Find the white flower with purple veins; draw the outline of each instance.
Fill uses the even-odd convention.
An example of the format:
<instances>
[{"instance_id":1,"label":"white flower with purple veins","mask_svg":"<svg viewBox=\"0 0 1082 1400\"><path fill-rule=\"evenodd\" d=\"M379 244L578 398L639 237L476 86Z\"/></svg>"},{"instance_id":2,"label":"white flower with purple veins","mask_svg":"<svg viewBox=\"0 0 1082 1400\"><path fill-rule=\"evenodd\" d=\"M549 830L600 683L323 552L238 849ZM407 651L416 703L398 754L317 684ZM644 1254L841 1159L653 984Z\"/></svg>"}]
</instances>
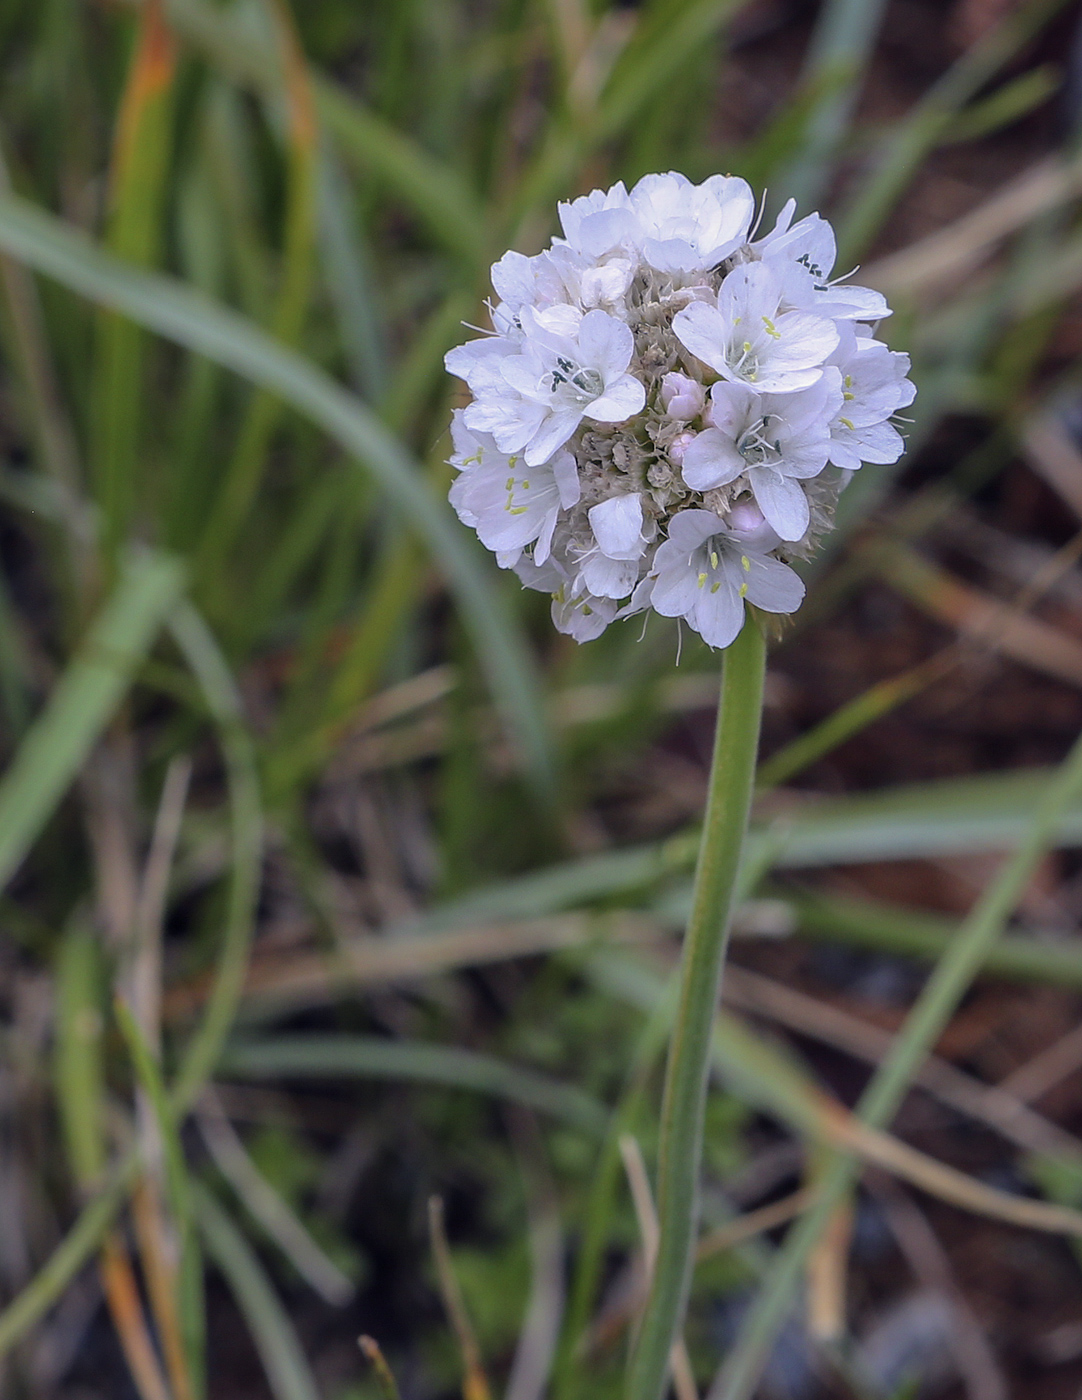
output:
<instances>
[{"instance_id":1,"label":"white flower with purple veins","mask_svg":"<svg viewBox=\"0 0 1082 1400\"><path fill-rule=\"evenodd\" d=\"M570 438L585 416L599 423L622 423L644 408L645 390L641 380L626 372L635 348L629 326L598 309L580 316L574 328L566 312L573 308L554 307L540 313L525 305L519 314L524 338L518 354L485 357L478 362L468 381L477 398L465 411L465 422L472 430L491 433L502 452L522 453L528 467L543 463Z\"/></svg>"},{"instance_id":2,"label":"white flower with purple veins","mask_svg":"<svg viewBox=\"0 0 1082 1400\"><path fill-rule=\"evenodd\" d=\"M893 463L904 448L895 417L913 398L908 359L874 338L869 324L890 313L880 294L832 276L837 251L831 227L815 213L795 223L791 202L767 235L752 242L753 193L739 177L713 176L698 185L671 171L583 196L559 207L563 235L533 257L509 251L492 269L495 304L489 306L494 332L449 352L446 367L467 383L469 400L453 421L455 479L450 498L460 518L525 586L551 594L554 626L579 641L595 639L613 622L645 610L685 620L713 647L729 645L750 607L784 615L799 607L804 588L789 561L807 557L831 523L839 494L861 462Z\"/></svg>"},{"instance_id":3,"label":"white flower with purple veins","mask_svg":"<svg viewBox=\"0 0 1082 1400\"><path fill-rule=\"evenodd\" d=\"M817 384L808 389L789 394L758 394L747 386L719 381L711 387L711 402L706 415L711 426L696 436L683 453L682 472L685 484L697 491L707 491L745 478L764 517L782 541L801 540L809 527L809 503L800 482L818 476L827 462L831 445L830 417L843 406L840 371L828 366Z\"/></svg>"},{"instance_id":4,"label":"white flower with purple veins","mask_svg":"<svg viewBox=\"0 0 1082 1400\"><path fill-rule=\"evenodd\" d=\"M761 392L786 393L809 387L822 376L824 362L838 345L838 332L830 319L798 311L782 311L783 284L764 263L752 263L735 267L721 283L715 304L695 300L673 317L673 330L682 347L728 381L745 383Z\"/></svg>"},{"instance_id":5,"label":"white flower with purple veins","mask_svg":"<svg viewBox=\"0 0 1082 1400\"><path fill-rule=\"evenodd\" d=\"M833 358L841 374L842 402L830 424L830 460L836 467L854 471L863 463L890 464L898 460L904 450L904 440L889 420L896 412L912 403L917 389L906 376L910 366L908 355L889 350L882 342L855 334L851 326L845 326L839 347Z\"/></svg>"},{"instance_id":6,"label":"white flower with purple veins","mask_svg":"<svg viewBox=\"0 0 1082 1400\"><path fill-rule=\"evenodd\" d=\"M772 613L791 613L801 604L805 589L798 575L786 565L755 549L710 511L687 508L672 518L667 541L658 547L652 571L653 583L649 601L655 611L665 616L685 618L710 646L727 647L735 638L744 622L745 601Z\"/></svg>"},{"instance_id":7,"label":"white flower with purple veins","mask_svg":"<svg viewBox=\"0 0 1082 1400\"><path fill-rule=\"evenodd\" d=\"M831 225L817 214L811 214L794 225L791 221L796 208L795 200L790 200L783 208L772 231L753 246L764 264L772 270L783 286L785 304L842 320L879 320L892 314L884 296L872 289L848 284L845 277L830 280L837 253L835 236Z\"/></svg>"}]
</instances>

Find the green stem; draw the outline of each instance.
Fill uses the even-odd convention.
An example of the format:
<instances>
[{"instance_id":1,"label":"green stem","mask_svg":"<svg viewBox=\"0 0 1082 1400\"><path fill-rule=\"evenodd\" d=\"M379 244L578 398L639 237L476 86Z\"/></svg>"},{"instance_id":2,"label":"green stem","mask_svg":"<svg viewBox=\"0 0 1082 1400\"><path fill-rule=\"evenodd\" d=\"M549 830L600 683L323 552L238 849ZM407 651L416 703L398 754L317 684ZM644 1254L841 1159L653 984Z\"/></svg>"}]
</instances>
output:
<instances>
[{"instance_id":1,"label":"green stem","mask_svg":"<svg viewBox=\"0 0 1082 1400\"><path fill-rule=\"evenodd\" d=\"M698 1213L698 1185L712 1025L718 1000L722 967L752 793L759 734L766 645L756 621L750 618L725 655L715 746L691 910L683 953L680 992L668 1062L661 1120L658 1179L659 1247L651 1290L630 1368L627 1400L660 1400L665 1388L669 1354L682 1320L690 1287L692 1257Z\"/></svg>"}]
</instances>

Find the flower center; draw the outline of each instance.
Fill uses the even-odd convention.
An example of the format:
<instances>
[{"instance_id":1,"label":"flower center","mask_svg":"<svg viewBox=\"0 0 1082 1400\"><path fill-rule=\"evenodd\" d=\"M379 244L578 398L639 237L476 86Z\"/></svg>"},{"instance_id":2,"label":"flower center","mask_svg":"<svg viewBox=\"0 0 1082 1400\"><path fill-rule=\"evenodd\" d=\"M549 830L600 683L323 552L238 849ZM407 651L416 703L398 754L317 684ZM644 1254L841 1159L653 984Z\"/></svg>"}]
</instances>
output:
<instances>
[{"instance_id":1,"label":"flower center","mask_svg":"<svg viewBox=\"0 0 1082 1400\"><path fill-rule=\"evenodd\" d=\"M746 340L742 342L736 341L730 343L726 357L726 362L734 375L751 383L757 381L759 368L759 357L752 342Z\"/></svg>"},{"instance_id":2,"label":"flower center","mask_svg":"<svg viewBox=\"0 0 1082 1400\"><path fill-rule=\"evenodd\" d=\"M557 357L556 366L548 374L550 392L580 407L597 399L602 393L604 386L600 373L596 369L580 367L566 357Z\"/></svg>"},{"instance_id":3,"label":"flower center","mask_svg":"<svg viewBox=\"0 0 1082 1400\"><path fill-rule=\"evenodd\" d=\"M771 420L781 421L776 414L766 414L749 426L737 441L737 449L749 466L759 466L777 461L781 454L780 441L771 434L770 424Z\"/></svg>"}]
</instances>

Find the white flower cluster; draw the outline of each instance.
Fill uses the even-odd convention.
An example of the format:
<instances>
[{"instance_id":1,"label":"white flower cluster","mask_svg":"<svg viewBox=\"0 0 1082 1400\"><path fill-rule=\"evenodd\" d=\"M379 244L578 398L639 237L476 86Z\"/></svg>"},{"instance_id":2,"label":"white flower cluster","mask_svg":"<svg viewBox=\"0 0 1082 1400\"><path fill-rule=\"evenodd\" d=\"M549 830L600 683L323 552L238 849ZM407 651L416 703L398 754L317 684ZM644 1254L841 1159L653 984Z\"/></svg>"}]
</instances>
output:
<instances>
[{"instance_id":1,"label":"white flower cluster","mask_svg":"<svg viewBox=\"0 0 1082 1400\"><path fill-rule=\"evenodd\" d=\"M743 624L745 601L772 613L792 613L802 601L804 586L786 561L805 554L831 522L839 491L862 462L894 463L904 446L890 418L914 399L907 356L890 351L867 326L890 313L879 293L831 278L836 248L831 226L814 213L794 224L791 200L770 233L754 242L755 198L742 178L714 176L697 186L670 172L582 197L559 207L564 236L534 258L509 251L492 269L494 332L450 351L446 368L467 382L473 401L454 416L451 502L462 520L527 586L552 593L554 625L583 642L598 636L613 619L645 610L685 619L712 647L728 646Z\"/></svg>"}]
</instances>

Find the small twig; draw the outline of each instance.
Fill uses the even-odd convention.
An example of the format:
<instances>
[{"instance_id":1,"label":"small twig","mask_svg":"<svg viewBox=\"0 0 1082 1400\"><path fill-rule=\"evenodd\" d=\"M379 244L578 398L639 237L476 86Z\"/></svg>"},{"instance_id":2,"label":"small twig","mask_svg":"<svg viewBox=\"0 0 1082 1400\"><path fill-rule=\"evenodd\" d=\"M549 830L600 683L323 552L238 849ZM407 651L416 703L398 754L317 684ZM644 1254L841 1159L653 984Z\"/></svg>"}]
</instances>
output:
<instances>
[{"instance_id":1,"label":"small twig","mask_svg":"<svg viewBox=\"0 0 1082 1400\"><path fill-rule=\"evenodd\" d=\"M1032 1102L1039 1099L1064 1078L1082 1066L1082 1025L1069 1032L1002 1080L996 1088L1022 1102Z\"/></svg>"},{"instance_id":2,"label":"small twig","mask_svg":"<svg viewBox=\"0 0 1082 1400\"><path fill-rule=\"evenodd\" d=\"M400 1400L400 1392L394 1376L377 1342L369 1335L361 1335L358 1340L359 1347L373 1368L386 1400Z\"/></svg>"},{"instance_id":3,"label":"small twig","mask_svg":"<svg viewBox=\"0 0 1082 1400\"><path fill-rule=\"evenodd\" d=\"M723 995L726 1003L838 1048L870 1064L878 1064L889 1050L893 1038L891 1033L831 1004L749 970L733 966L728 971ZM1023 1099L1032 1095L1016 1093L1013 1076L998 1085L987 1085L938 1056L930 1055L914 1077L914 1082L937 1099L989 1126L1025 1150L1058 1154L1074 1158L1082 1157L1082 1142L1054 1123L1029 1109ZM1075 1034L1075 1064L1082 1062L1082 1031Z\"/></svg>"},{"instance_id":4,"label":"small twig","mask_svg":"<svg viewBox=\"0 0 1082 1400\"><path fill-rule=\"evenodd\" d=\"M659 1226L645 1163L637 1140L629 1134L620 1136L619 1145L633 1201L643 1250L643 1288L637 1303L641 1309L655 1265L659 1240ZM698 1400L698 1393L686 1346L682 1336L678 1336L672 1347L669 1361L677 1400Z\"/></svg>"},{"instance_id":5,"label":"small twig","mask_svg":"<svg viewBox=\"0 0 1082 1400\"><path fill-rule=\"evenodd\" d=\"M181 825L192 764L186 756L171 761L166 774L144 870L135 894L130 941L129 983L132 1014L153 1056L159 1056L161 1037L161 956L162 928L169 880ZM172 1386L177 1400L194 1400L195 1392L182 1333L178 1301L178 1241L162 1203L162 1142L159 1122L142 1086L135 1093L140 1150L145 1171L132 1197L133 1218L147 1289L160 1337Z\"/></svg>"},{"instance_id":6,"label":"small twig","mask_svg":"<svg viewBox=\"0 0 1082 1400\"><path fill-rule=\"evenodd\" d=\"M725 1252L765 1232L791 1220L804 1211L815 1199L815 1186L805 1186L780 1200L753 1211L738 1216L715 1228L700 1239L696 1253L696 1263L720 1253Z\"/></svg>"},{"instance_id":7,"label":"small twig","mask_svg":"<svg viewBox=\"0 0 1082 1400\"><path fill-rule=\"evenodd\" d=\"M430 1236L442 1301L458 1341L463 1362L463 1400L490 1400L491 1392L483 1366L479 1346L467 1313L458 1282L454 1271L444 1225L443 1200L437 1196L431 1196L428 1203Z\"/></svg>"},{"instance_id":8,"label":"small twig","mask_svg":"<svg viewBox=\"0 0 1082 1400\"><path fill-rule=\"evenodd\" d=\"M158 1329L173 1390L177 1400L194 1400L195 1394L181 1329L177 1296L178 1272L178 1250L175 1232L166 1217L161 1198L158 1178L146 1173L137 1181L132 1194L132 1213L148 1295Z\"/></svg>"}]
</instances>

